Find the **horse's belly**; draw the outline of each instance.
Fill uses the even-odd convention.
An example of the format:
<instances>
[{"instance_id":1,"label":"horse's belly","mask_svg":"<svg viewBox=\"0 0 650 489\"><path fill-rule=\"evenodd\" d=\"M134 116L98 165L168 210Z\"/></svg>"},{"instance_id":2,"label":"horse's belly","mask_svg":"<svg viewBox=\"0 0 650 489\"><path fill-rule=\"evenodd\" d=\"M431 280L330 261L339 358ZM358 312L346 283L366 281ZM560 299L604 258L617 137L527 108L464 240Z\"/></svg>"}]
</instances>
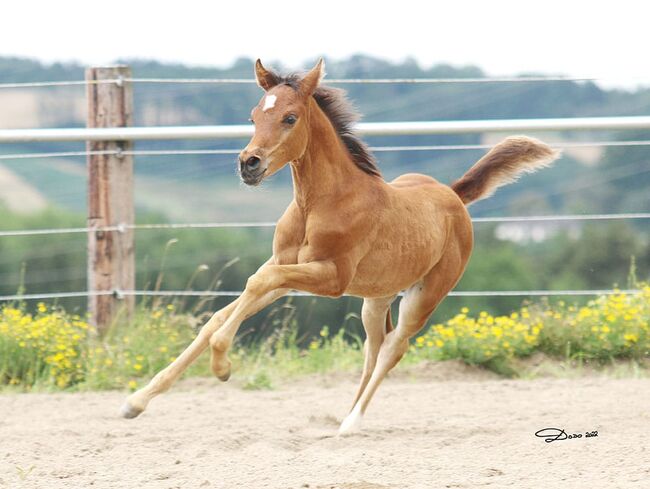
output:
<instances>
[{"instance_id":1,"label":"horse's belly","mask_svg":"<svg viewBox=\"0 0 650 489\"><path fill-rule=\"evenodd\" d=\"M430 229L419 234L411 233L409 237L392 235L377 240L368 254L362 259L357 268L355 275L346 292L352 295L367 297L381 297L394 294L409 287L423 277L438 262L443 251L446 233L441 229Z\"/></svg>"},{"instance_id":2,"label":"horse's belly","mask_svg":"<svg viewBox=\"0 0 650 489\"><path fill-rule=\"evenodd\" d=\"M357 275L353 280L346 290L344 294L360 297L372 298L373 297L386 297L394 295L407 288L410 284L399 284L397 280L383 281L377 281L368 276Z\"/></svg>"}]
</instances>

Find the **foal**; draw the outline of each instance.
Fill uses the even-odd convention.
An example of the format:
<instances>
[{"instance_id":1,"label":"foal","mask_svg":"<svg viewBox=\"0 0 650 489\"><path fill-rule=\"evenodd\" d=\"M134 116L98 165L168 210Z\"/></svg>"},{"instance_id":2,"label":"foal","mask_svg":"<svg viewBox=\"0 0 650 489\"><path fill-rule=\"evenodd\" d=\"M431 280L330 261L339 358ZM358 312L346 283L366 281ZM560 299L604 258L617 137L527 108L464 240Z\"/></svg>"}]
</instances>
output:
<instances>
[{"instance_id":1,"label":"foal","mask_svg":"<svg viewBox=\"0 0 650 489\"><path fill-rule=\"evenodd\" d=\"M405 174L389 183L384 181L366 145L353 133L352 124L356 118L340 90L319 86L325 71L322 60L304 76L282 77L264 68L258 59L255 68L257 83L266 93L250 115L256 132L239 157L240 178L248 185L257 185L289 163L293 179L294 199L276 225L272 257L249 279L241 296L213 315L187 349L172 363L154 377L147 386L130 395L121 411L129 419L141 413L153 397L167 390L182 373L209 345L212 351L211 366L215 376L224 381L230 377L231 365L226 354L242 321L294 289L322 296L339 297L344 294L363 297L362 320L366 334L363 371L352 409L338 431L342 434L356 431L372 397L387 372L397 364L408 348L409 341L422 327L440 302L457 283L467 264L473 245L472 225L465 205L490 195L497 187L514 181L518 175L550 164L559 155L540 141L521 136L508 138L493 148L460 179L450 187L422 174ZM397 326L393 328L389 306L403 290Z\"/></svg>"}]
</instances>

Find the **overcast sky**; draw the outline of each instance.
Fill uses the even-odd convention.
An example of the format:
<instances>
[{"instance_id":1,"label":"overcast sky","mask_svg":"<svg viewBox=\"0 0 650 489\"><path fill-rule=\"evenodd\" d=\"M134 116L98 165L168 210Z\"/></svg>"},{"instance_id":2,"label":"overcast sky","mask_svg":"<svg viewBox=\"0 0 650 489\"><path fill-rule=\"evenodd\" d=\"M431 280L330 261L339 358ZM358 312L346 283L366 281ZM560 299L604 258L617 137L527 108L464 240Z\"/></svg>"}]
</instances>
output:
<instances>
[{"instance_id":1,"label":"overcast sky","mask_svg":"<svg viewBox=\"0 0 650 489\"><path fill-rule=\"evenodd\" d=\"M442 62L458 65L471 64L480 66L491 75L508 75L531 71L566 75L607 77L610 84L648 84L650 77L649 45L650 3L645 1L519 0L380 1L328 0L313 1L274 0L270 1L214 0L153 1L143 0L69 0L47 1L21 0L4 4L0 29L0 54L33 57L46 61L78 61L88 65L106 64L118 58L148 58L199 65L225 66L242 56L282 61L286 65L297 67L305 60L321 55L339 59L359 52L398 61L411 56L426 67Z\"/></svg>"}]
</instances>

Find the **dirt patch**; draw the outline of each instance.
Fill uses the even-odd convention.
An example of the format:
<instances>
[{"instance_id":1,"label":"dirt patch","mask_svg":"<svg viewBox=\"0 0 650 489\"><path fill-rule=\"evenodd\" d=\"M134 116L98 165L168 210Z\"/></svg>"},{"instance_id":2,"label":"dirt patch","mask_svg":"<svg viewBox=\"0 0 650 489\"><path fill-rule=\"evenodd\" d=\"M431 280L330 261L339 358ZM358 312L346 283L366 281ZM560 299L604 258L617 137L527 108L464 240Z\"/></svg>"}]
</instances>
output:
<instances>
[{"instance_id":1,"label":"dirt patch","mask_svg":"<svg viewBox=\"0 0 650 489\"><path fill-rule=\"evenodd\" d=\"M250 392L209 379L187 381L154 401L142 417L128 421L116 417L124 392L0 395L0 488L190 488L367 489L452 487L457 488L500 487L534 488L554 486L602 488L615 487L646 487L650 476L650 453L647 435L650 424L650 379L588 377L571 379L506 380L460 374L458 365L452 363L438 367L429 364L419 376L407 373L393 375L381 387L365 418L362 434L337 439L336 430L354 394L356 381L344 375L337 384L330 378L282 384L276 390ZM546 443L534 432L552 427L583 434L582 438ZM598 437L584 438L584 433L598 430ZM450 373L453 381L435 378Z\"/></svg>"}]
</instances>

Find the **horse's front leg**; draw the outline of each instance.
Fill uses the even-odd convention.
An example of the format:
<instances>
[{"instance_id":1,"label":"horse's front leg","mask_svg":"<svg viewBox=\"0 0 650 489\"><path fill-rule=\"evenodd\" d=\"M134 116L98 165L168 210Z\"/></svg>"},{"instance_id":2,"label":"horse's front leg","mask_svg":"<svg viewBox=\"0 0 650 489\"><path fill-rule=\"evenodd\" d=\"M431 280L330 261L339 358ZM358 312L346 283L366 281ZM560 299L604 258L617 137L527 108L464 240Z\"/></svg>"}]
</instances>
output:
<instances>
[{"instance_id":1,"label":"horse's front leg","mask_svg":"<svg viewBox=\"0 0 650 489\"><path fill-rule=\"evenodd\" d=\"M227 351L231 346L237 331L243 321L292 289L308 292L318 295L335 296L341 296L347 283L341 280L341 273L333 262L320 261L302 264L290 265L271 265L264 267L248 279L247 285L234 310L222 327L212 334L210 341L212 352L212 369L214 374L222 380L227 380L230 375L231 363L227 357Z\"/></svg>"},{"instance_id":2,"label":"horse's front leg","mask_svg":"<svg viewBox=\"0 0 650 489\"><path fill-rule=\"evenodd\" d=\"M193 341L172 363L155 375L147 385L130 395L122 406L121 411L122 416L128 418L134 418L143 412L151 400L156 396L168 390L181 375L208 346L210 337L226 320L235 309L240 299L240 297L220 310L214 313L207 323L203 326Z\"/></svg>"},{"instance_id":3,"label":"horse's front leg","mask_svg":"<svg viewBox=\"0 0 650 489\"><path fill-rule=\"evenodd\" d=\"M254 298L247 296L246 291L240 296L237 306L248 301L247 313L242 317L237 316L237 308L231 313L228 319L221 328L212 334L209 340L212 350L211 364L213 373L222 381L226 381L230 378L231 364L227 357L226 353L232 343L235 334L241 322L288 293L289 289L275 289ZM227 335L228 341L223 341L223 335L216 334L224 328L228 328L233 331Z\"/></svg>"},{"instance_id":4,"label":"horse's front leg","mask_svg":"<svg viewBox=\"0 0 650 489\"><path fill-rule=\"evenodd\" d=\"M211 335L222 326L233 312L240 301L240 297L215 313L202 328L190 345L169 365L154 376L147 385L130 395L122 406L121 411L122 416L129 418L135 417L142 413L153 398L169 389L173 384L183 373L209 345ZM262 265L258 271L274 262L272 257Z\"/></svg>"}]
</instances>

